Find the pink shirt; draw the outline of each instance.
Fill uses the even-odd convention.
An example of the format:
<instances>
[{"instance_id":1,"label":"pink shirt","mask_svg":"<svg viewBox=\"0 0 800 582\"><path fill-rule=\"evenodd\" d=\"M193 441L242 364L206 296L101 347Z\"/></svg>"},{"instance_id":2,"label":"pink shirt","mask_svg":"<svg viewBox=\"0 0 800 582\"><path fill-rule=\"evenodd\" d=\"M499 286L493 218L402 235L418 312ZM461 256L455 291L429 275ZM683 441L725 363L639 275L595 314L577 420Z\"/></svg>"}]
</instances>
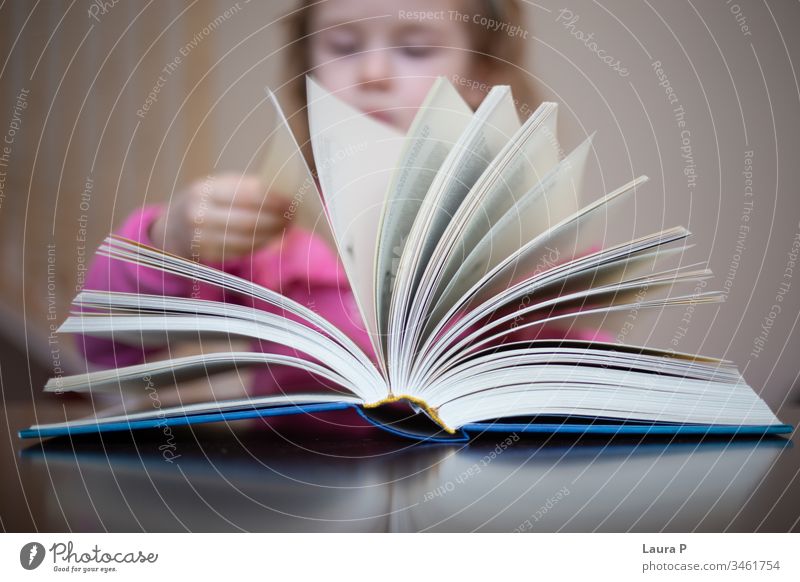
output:
<instances>
[{"instance_id":1,"label":"pink shirt","mask_svg":"<svg viewBox=\"0 0 800 582\"><path fill-rule=\"evenodd\" d=\"M210 265L278 292L319 313L351 338L369 355L374 358L368 335L363 326L353 295L338 257L322 239L300 228L291 228L280 243L259 250L247 257ZM89 289L171 295L237 303L275 311L271 306L234 294L224 294L219 288L150 269L96 255L87 273L85 288ZM257 394L279 393L286 390L312 390L323 382L310 373L293 368L275 366L259 372L253 392ZM102 367L117 367L141 363L149 353L138 347L92 338L83 338L86 344L81 346L88 360ZM119 235L152 246L148 235L150 228L162 211L161 206L149 206L131 215L117 231ZM272 353L299 355L294 350L271 342L261 342L260 349Z\"/></svg>"},{"instance_id":2,"label":"pink shirt","mask_svg":"<svg viewBox=\"0 0 800 582\"><path fill-rule=\"evenodd\" d=\"M244 258L227 261L223 264L210 265L278 292L317 312L349 336L374 360L375 356L360 317L353 295L338 257L322 239L300 228L291 228L280 243L263 248ZM240 303L271 311L272 306L251 302L237 294L224 295L219 288L203 284L196 285L191 280L95 255L84 282L87 289L171 295ZM255 395L316 391L330 384L306 371L282 366L265 367L257 372L251 393ZM98 338L80 337L79 344L87 359L100 367L119 367L140 363L157 350L149 350ZM162 206L149 206L131 215L117 231L119 235L152 246L148 232L162 211ZM552 331L546 336L575 339L604 339L601 333L591 330L574 330L567 334ZM270 342L261 342L255 348L272 353L302 356L290 348ZM361 418L346 414L344 420L332 422L363 425Z\"/></svg>"}]
</instances>

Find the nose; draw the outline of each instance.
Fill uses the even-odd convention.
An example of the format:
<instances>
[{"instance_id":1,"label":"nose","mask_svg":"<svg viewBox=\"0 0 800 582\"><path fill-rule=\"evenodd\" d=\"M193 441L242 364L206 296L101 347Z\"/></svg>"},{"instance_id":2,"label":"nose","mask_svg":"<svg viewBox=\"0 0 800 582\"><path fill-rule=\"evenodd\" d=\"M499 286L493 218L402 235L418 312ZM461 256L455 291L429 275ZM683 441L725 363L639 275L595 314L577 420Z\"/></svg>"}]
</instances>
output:
<instances>
[{"instance_id":1,"label":"nose","mask_svg":"<svg viewBox=\"0 0 800 582\"><path fill-rule=\"evenodd\" d=\"M360 71L360 84L365 88L380 90L388 87L391 82L392 71L391 56L391 51L385 48L376 48L366 50L361 54Z\"/></svg>"}]
</instances>

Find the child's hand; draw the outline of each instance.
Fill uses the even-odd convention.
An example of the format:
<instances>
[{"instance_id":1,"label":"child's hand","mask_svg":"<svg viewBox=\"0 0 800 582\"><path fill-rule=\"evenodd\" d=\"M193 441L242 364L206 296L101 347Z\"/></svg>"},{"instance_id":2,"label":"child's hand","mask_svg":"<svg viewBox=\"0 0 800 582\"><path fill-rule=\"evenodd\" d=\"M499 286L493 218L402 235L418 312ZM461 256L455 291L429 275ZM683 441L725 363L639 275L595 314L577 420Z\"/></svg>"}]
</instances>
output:
<instances>
[{"instance_id":1,"label":"child's hand","mask_svg":"<svg viewBox=\"0 0 800 582\"><path fill-rule=\"evenodd\" d=\"M271 242L282 233L288 222L283 216L290 203L287 199L274 193L266 194L266 189L257 177L250 175L225 174L196 181L174 197L164 213L153 224L151 238L156 245L161 244L166 251L188 258L198 259L204 262L218 262L223 259L244 256Z\"/></svg>"}]
</instances>

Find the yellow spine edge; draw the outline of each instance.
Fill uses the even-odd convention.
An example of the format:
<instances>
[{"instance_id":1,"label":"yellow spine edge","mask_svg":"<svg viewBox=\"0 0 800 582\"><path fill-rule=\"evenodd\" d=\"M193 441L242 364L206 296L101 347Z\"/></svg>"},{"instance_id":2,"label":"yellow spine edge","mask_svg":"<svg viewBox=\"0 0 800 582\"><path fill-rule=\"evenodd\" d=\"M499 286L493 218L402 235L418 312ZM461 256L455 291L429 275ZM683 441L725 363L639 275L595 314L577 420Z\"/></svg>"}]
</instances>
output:
<instances>
[{"instance_id":1,"label":"yellow spine edge","mask_svg":"<svg viewBox=\"0 0 800 582\"><path fill-rule=\"evenodd\" d=\"M384 404L388 404L405 400L418 406L424 410L429 416L433 420L449 434L456 434L456 430L446 425L439 415L437 409L429 405L422 399L414 396L406 395L391 395L376 402L363 404L363 408L376 408Z\"/></svg>"}]
</instances>

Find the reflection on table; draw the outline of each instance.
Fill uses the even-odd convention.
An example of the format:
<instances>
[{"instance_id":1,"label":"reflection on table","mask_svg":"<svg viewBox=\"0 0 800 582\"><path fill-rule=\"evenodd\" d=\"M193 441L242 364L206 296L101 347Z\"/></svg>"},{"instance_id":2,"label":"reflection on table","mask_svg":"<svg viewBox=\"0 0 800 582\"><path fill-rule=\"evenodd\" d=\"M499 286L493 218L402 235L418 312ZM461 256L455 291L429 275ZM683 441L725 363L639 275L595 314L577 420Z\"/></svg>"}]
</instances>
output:
<instances>
[{"instance_id":1,"label":"reflection on table","mask_svg":"<svg viewBox=\"0 0 800 582\"><path fill-rule=\"evenodd\" d=\"M165 460L162 435L153 432L49 440L22 448L19 460L24 481L44 483L43 505L31 510L39 530L112 531L222 531L711 531L764 529L764 490L774 467L799 461L790 441L780 438L739 440L565 439L491 435L465 445L421 444L380 436L351 440L277 435L267 429L202 428L176 430L173 460Z\"/></svg>"}]
</instances>

